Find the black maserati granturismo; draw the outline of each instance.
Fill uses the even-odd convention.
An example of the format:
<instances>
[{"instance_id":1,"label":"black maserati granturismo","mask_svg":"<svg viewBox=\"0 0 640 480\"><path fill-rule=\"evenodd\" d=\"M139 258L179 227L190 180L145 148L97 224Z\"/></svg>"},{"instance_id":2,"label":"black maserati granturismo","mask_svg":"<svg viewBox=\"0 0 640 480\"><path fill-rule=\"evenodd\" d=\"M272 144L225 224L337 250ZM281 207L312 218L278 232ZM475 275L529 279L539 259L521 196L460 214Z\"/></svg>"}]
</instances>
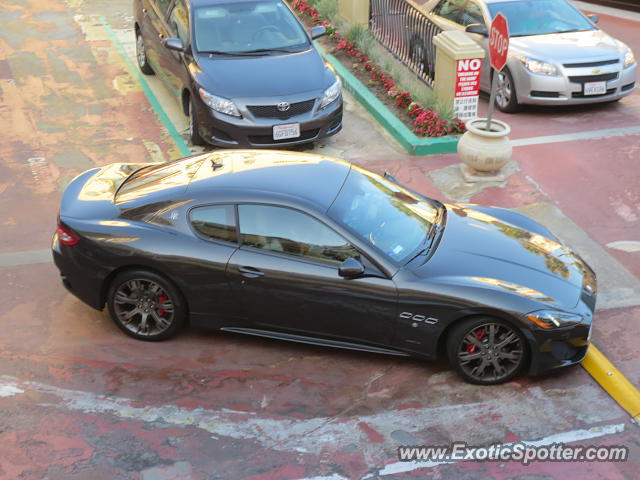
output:
<instances>
[{"instance_id":1,"label":"black maserati granturismo","mask_svg":"<svg viewBox=\"0 0 640 480\"><path fill-rule=\"evenodd\" d=\"M99 310L106 305L116 325L127 334L141 340L164 340L176 334L185 324L292 341L428 359L445 357L465 380L482 385L505 382L524 370L533 375L582 361L588 349L597 282L589 266L542 225L513 210L467 204L444 204L400 185L393 177L375 174L357 166L328 157L294 152L236 150L201 154L162 164L114 164L84 172L69 184L62 198L57 229L53 239L53 256L65 286L82 301Z\"/></svg>"}]
</instances>

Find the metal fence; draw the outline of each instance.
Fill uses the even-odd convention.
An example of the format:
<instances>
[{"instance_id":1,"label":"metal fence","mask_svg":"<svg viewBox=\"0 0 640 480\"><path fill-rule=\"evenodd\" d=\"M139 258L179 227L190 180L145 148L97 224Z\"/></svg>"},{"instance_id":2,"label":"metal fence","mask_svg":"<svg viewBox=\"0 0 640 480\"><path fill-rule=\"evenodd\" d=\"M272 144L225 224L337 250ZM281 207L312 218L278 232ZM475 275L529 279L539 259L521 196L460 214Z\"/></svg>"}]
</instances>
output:
<instances>
[{"instance_id":1,"label":"metal fence","mask_svg":"<svg viewBox=\"0 0 640 480\"><path fill-rule=\"evenodd\" d=\"M398 59L406 65L428 84L433 87L435 71L435 46L432 38L443 30L433 23L415 3L409 0L370 0L370 29L375 38Z\"/></svg>"}]
</instances>

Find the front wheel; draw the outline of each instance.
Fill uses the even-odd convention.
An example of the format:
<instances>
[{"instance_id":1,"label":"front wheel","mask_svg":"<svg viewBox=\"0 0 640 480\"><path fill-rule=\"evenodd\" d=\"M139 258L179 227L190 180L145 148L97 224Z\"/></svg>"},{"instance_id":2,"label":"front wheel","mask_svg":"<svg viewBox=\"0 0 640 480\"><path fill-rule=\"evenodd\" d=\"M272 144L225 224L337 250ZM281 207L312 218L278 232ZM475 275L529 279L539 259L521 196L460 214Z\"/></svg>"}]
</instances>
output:
<instances>
[{"instance_id":1,"label":"front wheel","mask_svg":"<svg viewBox=\"0 0 640 480\"><path fill-rule=\"evenodd\" d=\"M519 373L526 363L528 350L523 336L517 328L499 319L487 318L474 318L462 322L453 329L447 339L447 353L450 363L460 376L470 383L488 385L503 383L513 378Z\"/></svg>"},{"instance_id":2,"label":"front wheel","mask_svg":"<svg viewBox=\"0 0 640 480\"><path fill-rule=\"evenodd\" d=\"M188 106L189 132L189 139L193 146L203 146L207 144L201 135L200 135L198 127L198 120L196 108L193 102L193 100L189 100Z\"/></svg>"},{"instance_id":3,"label":"front wheel","mask_svg":"<svg viewBox=\"0 0 640 480\"><path fill-rule=\"evenodd\" d=\"M186 323L187 313L186 305L178 289L168 280L154 272L142 270L126 271L117 276L110 285L107 299L108 309L113 320L122 331L134 338L147 341L160 341L174 336Z\"/></svg>"},{"instance_id":4,"label":"front wheel","mask_svg":"<svg viewBox=\"0 0 640 480\"><path fill-rule=\"evenodd\" d=\"M517 94L513 78L508 68L505 67L502 71L497 73L497 81L495 103L499 110L506 113L514 113L520 111L522 107L518 102L517 98Z\"/></svg>"}]
</instances>

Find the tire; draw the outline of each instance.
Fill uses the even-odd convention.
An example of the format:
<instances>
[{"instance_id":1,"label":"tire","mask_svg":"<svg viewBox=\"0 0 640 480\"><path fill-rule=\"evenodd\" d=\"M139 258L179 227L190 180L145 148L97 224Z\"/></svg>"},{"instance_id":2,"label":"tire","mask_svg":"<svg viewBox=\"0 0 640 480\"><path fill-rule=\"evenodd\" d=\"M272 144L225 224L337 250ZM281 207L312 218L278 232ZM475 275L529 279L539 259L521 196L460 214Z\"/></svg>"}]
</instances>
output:
<instances>
[{"instance_id":1,"label":"tire","mask_svg":"<svg viewBox=\"0 0 640 480\"><path fill-rule=\"evenodd\" d=\"M499 110L505 113L515 113L521 110L522 106L518 103L517 94L512 76L508 68L505 67L502 71L498 73L495 103Z\"/></svg>"},{"instance_id":2,"label":"tire","mask_svg":"<svg viewBox=\"0 0 640 480\"><path fill-rule=\"evenodd\" d=\"M430 66L428 62L427 51L422 40L416 36L411 39L409 49L409 57L419 70L427 74L430 74Z\"/></svg>"},{"instance_id":3,"label":"tire","mask_svg":"<svg viewBox=\"0 0 640 480\"><path fill-rule=\"evenodd\" d=\"M447 355L451 366L465 380L470 383L482 385L492 385L506 382L515 377L524 367L528 362L528 348L525 338L517 328L506 322L498 319L487 317L477 317L462 321L456 325L447 337L446 346ZM496 348L503 342L503 347Z\"/></svg>"},{"instance_id":4,"label":"tire","mask_svg":"<svg viewBox=\"0 0 640 480\"><path fill-rule=\"evenodd\" d=\"M197 111L194 105L193 100L189 99L188 106L189 130L189 139L192 145L197 146L204 146L208 143L204 139L200 134L198 128L198 120Z\"/></svg>"},{"instance_id":5,"label":"tire","mask_svg":"<svg viewBox=\"0 0 640 480\"><path fill-rule=\"evenodd\" d=\"M187 306L179 290L168 280L162 276L150 271L142 270L130 270L120 274L112 281L108 291L107 300L108 309L112 319L119 328L128 335L139 340L150 341L159 341L167 339L177 334L186 325L187 315Z\"/></svg>"},{"instance_id":6,"label":"tire","mask_svg":"<svg viewBox=\"0 0 640 480\"><path fill-rule=\"evenodd\" d=\"M141 34L137 28L136 31L136 57L138 65L142 73L146 75L154 75L155 73L149 63L143 38Z\"/></svg>"}]
</instances>

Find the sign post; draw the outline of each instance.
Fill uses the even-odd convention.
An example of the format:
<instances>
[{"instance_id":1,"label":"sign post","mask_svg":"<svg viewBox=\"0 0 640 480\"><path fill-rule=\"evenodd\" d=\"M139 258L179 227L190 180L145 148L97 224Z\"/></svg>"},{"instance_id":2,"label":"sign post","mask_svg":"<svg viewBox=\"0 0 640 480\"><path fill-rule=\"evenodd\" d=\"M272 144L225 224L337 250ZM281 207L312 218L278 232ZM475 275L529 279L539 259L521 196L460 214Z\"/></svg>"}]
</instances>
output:
<instances>
[{"instance_id":1,"label":"sign post","mask_svg":"<svg viewBox=\"0 0 640 480\"><path fill-rule=\"evenodd\" d=\"M488 115L486 129L491 132L491 123L494 109L498 75L500 71L504 68L507 58L509 42L509 32L507 19L499 12L492 21L489 33L489 50L491 67L494 69L491 88Z\"/></svg>"}]
</instances>

